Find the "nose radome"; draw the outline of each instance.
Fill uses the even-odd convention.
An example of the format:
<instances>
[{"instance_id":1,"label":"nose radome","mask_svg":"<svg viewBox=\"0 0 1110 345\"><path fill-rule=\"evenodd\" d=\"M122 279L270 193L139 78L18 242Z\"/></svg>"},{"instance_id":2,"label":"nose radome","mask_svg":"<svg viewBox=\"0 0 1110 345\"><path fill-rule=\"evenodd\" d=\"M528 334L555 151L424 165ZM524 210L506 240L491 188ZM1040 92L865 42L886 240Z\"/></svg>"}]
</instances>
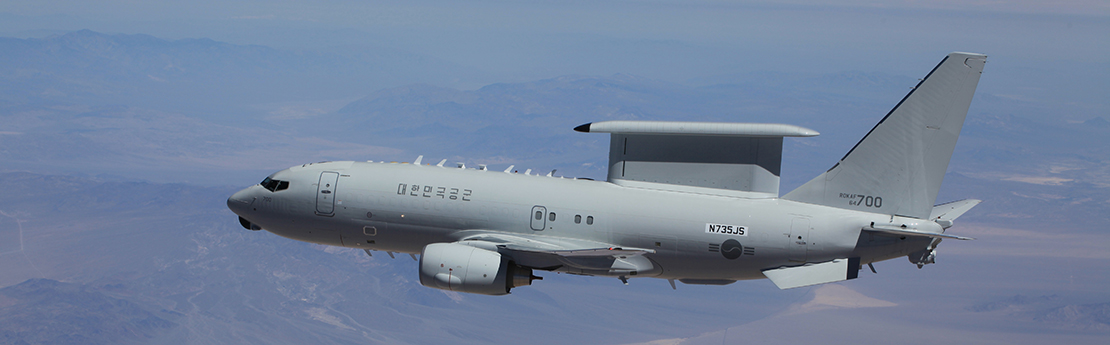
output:
<instances>
[{"instance_id":1,"label":"nose radome","mask_svg":"<svg viewBox=\"0 0 1110 345\"><path fill-rule=\"evenodd\" d=\"M236 214L242 216L246 214L246 212L254 201L255 197L252 196L251 188L247 188L239 191L230 196L227 201L228 208Z\"/></svg>"}]
</instances>

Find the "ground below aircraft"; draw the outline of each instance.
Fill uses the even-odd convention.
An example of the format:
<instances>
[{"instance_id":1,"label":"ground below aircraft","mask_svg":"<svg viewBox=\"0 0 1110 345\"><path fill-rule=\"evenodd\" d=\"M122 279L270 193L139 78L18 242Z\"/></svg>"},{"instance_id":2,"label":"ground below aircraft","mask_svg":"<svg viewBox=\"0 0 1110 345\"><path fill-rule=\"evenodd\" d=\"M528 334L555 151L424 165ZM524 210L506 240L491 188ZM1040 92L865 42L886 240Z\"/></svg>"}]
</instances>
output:
<instances>
[{"instance_id":1,"label":"ground below aircraft","mask_svg":"<svg viewBox=\"0 0 1110 345\"><path fill-rule=\"evenodd\" d=\"M854 279L863 265L904 256L919 267L934 262L936 248L942 239L971 239L944 233L956 219L980 202L972 199L933 206L987 57L956 52L949 54L854 147L829 170L780 198L779 181L783 137L815 137L817 131L786 124L613 121L588 123L574 129L579 132L611 134L607 182L516 172L511 166L503 171L444 164L424 165L421 157L412 163L347 161L311 163L282 170L231 196L226 202L244 227L307 242L377 251L419 254L420 284L438 289L500 296L536 280L535 271L616 277L627 284L628 278L651 277L692 284L726 285L741 280L767 278L783 289Z\"/></svg>"}]
</instances>

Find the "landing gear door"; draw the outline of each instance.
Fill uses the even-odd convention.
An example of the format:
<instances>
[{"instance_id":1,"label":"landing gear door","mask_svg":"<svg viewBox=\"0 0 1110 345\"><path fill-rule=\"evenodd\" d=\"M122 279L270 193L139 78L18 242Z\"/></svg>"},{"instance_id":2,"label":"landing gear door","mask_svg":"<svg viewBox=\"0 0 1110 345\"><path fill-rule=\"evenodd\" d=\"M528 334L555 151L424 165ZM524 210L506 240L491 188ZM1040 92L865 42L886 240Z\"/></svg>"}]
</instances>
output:
<instances>
[{"instance_id":1,"label":"landing gear door","mask_svg":"<svg viewBox=\"0 0 1110 345\"><path fill-rule=\"evenodd\" d=\"M545 229L547 215L546 208L542 206L534 206L530 215L531 223L531 230L541 231Z\"/></svg>"},{"instance_id":2,"label":"landing gear door","mask_svg":"<svg viewBox=\"0 0 1110 345\"><path fill-rule=\"evenodd\" d=\"M810 219L802 218L793 218L791 226L791 230L787 246L789 260L797 262L807 262L807 256L810 227L809 228Z\"/></svg>"},{"instance_id":3,"label":"landing gear door","mask_svg":"<svg viewBox=\"0 0 1110 345\"><path fill-rule=\"evenodd\" d=\"M338 179L340 173L334 172L322 172L319 180L316 204L316 214L322 216L330 216L334 215L335 197L336 193L335 192Z\"/></svg>"}]
</instances>

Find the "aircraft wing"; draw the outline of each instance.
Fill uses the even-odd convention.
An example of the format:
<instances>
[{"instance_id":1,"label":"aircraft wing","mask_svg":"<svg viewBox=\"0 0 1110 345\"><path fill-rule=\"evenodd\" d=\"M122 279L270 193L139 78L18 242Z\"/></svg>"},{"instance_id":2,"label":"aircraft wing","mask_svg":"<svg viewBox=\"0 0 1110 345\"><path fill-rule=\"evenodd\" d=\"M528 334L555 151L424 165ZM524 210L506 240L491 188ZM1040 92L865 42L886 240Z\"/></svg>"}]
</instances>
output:
<instances>
[{"instance_id":1,"label":"aircraft wing","mask_svg":"<svg viewBox=\"0 0 1110 345\"><path fill-rule=\"evenodd\" d=\"M660 272L656 265L643 255L656 252L648 249L620 247L607 243L588 240L490 232L480 232L460 239L458 243L498 252L507 255L518 265L541 270L551 270L560 269L573 273L616 276L631 275L649 275Z\"/></svg>"}]
</instances>

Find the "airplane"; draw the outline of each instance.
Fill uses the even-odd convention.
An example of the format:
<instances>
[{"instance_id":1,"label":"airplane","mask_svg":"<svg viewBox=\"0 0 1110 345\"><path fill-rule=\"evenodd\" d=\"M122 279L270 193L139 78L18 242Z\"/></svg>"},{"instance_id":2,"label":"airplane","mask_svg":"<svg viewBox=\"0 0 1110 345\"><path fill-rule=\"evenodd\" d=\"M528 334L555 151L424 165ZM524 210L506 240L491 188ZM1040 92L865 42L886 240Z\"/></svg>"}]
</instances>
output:
<instances>
[{"instance_id":1,"label":"airplane","mask_svg":"<svg viewBox=\"0 0 1110 345\"><path fill-rule=\"evenodd\" d=\"M865 263L874 272L873 262L905 257L919 268L935 262L936 247L943 239L966 240L973 239L946 233L955 220L981 201L970 199L934 205L986 60L985 54L951 52L851 149L827 171L783 196L778 195L783 137L816 137L815 130L784 124L640 121L609 121L588 123L574 128L576 132L610 134L607 181L517 172L490 170L485 164L471 169L462 164L422 164L423 155L412 163L339 161L304 164L276 172L257 184L232 194L226 202L244 228L311 243L393 253L419 254L419 282L428 288L500 296L541 279L536 271L619 278L627 286L629 278L652 277L685 284L726 285L741 280L767 279L784 289L855 279Z\"/></svg>"}]
</instances>

